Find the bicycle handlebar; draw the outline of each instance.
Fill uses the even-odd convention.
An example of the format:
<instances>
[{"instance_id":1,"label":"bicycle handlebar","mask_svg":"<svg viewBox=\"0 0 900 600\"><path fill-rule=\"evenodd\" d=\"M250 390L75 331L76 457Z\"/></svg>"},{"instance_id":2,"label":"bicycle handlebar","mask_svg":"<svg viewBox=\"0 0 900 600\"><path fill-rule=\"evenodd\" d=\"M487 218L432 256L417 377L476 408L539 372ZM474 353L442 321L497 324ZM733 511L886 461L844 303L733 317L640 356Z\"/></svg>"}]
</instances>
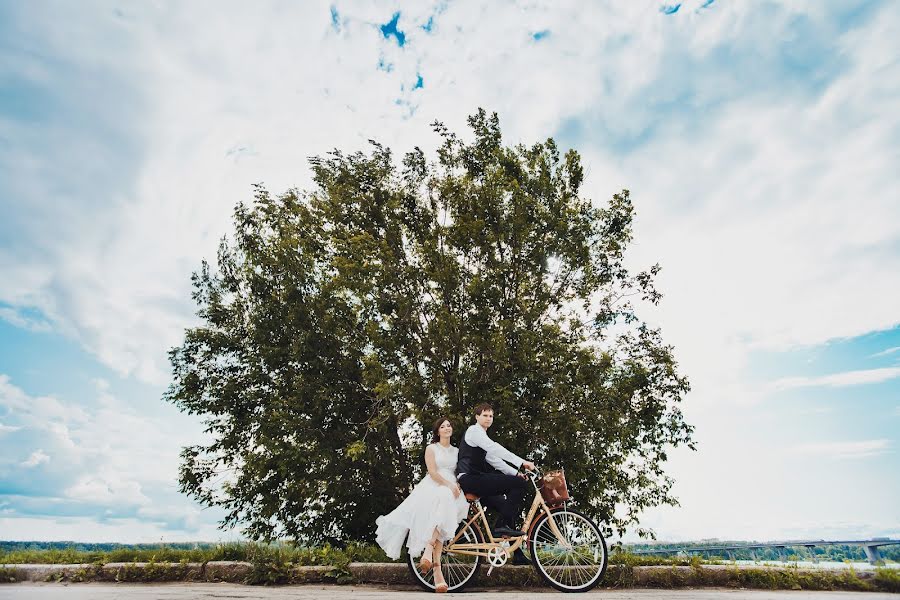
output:
<instances>
[{"instance_id":1,"label":"bicycle handlebar","mask_svg":"<svg viewBox=\"0 0 900 600\"><path fill-rule=\"evenodd\" d=\"M525 475L529 479L533 481L537 481L540 477L540 469L535 464L535 468L531 471L525 470L520 466L518 470Z\"/></svg>"}]
</instances>

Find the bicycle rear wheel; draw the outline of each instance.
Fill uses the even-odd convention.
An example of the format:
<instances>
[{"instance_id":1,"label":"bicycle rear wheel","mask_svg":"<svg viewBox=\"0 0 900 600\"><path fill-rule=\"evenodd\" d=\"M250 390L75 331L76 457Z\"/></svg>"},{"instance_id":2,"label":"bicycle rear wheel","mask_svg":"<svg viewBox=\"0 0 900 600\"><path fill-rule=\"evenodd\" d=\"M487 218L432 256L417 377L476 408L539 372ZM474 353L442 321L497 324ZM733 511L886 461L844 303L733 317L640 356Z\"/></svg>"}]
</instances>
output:
<instances>
[{"instance_id":1,"label":"bicycle rear wheel","mask_svg":"<svg viewBox=\"0 0 900 600\"><path fill-rule=\"evenodd\" d=\"M482 560L481 556L454 553L452 548L445 547L441 555L441 571L449 587L448 592L460 591L475 580ZM431 591L435 589L433 568L423 575L419 569L418 558L413 558L407 552L407 564L411 574L418 584L425 589ZM462 523L457 532L458 536L457 543L468 544L482 543L483 535L477 525Z\"/></svg>"},{"instance_id":2,"label":"bicycle rear wheel","mask_svg":"<svg viewBox=\"0 0 900 600\"><path fill-rule=\"evenodd\" d=\"M548 517L545 513L537 520L532 528L528 543L533 565L544 580L558 590L565 592L582 592L590 590L598 584L606 570L608 559L606 543L596 524L584 514L572 509L559 508L551 511L555 522L565 542L561 542L552 531Z\"/></svg>"}]
</instances>

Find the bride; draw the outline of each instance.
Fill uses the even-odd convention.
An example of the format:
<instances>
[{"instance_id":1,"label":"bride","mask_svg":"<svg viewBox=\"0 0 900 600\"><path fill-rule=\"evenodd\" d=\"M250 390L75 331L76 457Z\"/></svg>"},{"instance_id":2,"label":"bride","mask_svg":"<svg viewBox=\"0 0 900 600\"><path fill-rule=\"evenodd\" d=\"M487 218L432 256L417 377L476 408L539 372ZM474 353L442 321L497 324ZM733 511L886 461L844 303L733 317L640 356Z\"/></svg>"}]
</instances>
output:
<instances>
[{"instance_id":1,"label":"bride","mask_svg":"<svg viewBox=\"0 0 900 600\"><path fill-rule=\"evenodd\" d=\"M458 523L468 514L468 504L455 478L458 449L449 443L453 430L450 420L441 416L433 425L431 443L426 449L425 458L428 473L414 488L408 497L392 513L377 518L376 540L390 558L399 558L403 541L408 536L407 546L410 556L415 557L422 554L419 565L423 573L434 567L435 592L446 592L448 588L440 569L440 557L444 541L453 539Z\"/></svg>"}]
</instances>

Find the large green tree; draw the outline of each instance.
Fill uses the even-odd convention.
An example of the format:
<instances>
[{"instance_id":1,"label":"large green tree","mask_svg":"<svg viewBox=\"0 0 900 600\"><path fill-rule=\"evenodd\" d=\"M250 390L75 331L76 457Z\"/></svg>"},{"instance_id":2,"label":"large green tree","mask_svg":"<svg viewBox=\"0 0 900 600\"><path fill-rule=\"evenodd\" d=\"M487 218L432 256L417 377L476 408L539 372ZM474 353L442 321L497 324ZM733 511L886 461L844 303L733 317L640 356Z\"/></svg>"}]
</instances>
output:
<instances>
[{"instance_id":1,"label":"large green tree","mask_svg":"<svg viewBox=\"0 0 900 600\"><path fill-rule=\"evenodd\" d=\"M668 449L691 442L692 427L685 423L678 405L689 388L661 334L637 318L634 299L656 304L661 297L652 284L658 267L632 274L622 263L631 235L633 208L626 190L599 207L580 195L584 172L577 151L561 156L553 139L530 146L503 146L498 118L481 110L468 119L473 135L469 143L436 122L433 129L443 139L433 162L417 147L396 166L390 150L374 142L369 153L333 153L310 160L316 188L273 195L258 185L252 203L236 207L232 240L222 242L215 270L205 262L193 280L202 325L187 330L183 344L169 353L175 377L165 399L205 419L211 441L183 449L179 486L202 503L227 509L222 526L243 525L248 536L269 540L284 536L315 542L373 539L375 517L394 509L422 473L422 455L430 422L439 415L450 415L458 436L471 420L471 407L484 400L493 403L497 418L492 437L546 467L564 466L577 505L617 532L636 524L643 508L675 502L664 466Z\"/></svg>"}]
</instances>

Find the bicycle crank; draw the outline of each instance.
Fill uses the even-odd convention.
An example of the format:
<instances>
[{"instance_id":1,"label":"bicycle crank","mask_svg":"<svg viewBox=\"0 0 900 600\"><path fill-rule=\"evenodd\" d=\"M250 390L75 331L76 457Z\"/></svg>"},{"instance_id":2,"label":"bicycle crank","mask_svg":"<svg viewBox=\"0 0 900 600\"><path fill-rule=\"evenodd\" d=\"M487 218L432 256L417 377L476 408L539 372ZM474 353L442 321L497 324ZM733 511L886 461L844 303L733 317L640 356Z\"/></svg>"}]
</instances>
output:
<instances>
[{"instance_id":1,"label":"bicycle crank","mask_svg":"<svg viewBox=\"0 0 900 600\"><path fill-rule=\"evenodd\" d=\"M500 546L496 546L489 549L487 555L488 561L490 565L488 569L487 575L490 576L493 568L503 566L507 563L509 556L507 548Z\"/></svg>"}]
</instances>

